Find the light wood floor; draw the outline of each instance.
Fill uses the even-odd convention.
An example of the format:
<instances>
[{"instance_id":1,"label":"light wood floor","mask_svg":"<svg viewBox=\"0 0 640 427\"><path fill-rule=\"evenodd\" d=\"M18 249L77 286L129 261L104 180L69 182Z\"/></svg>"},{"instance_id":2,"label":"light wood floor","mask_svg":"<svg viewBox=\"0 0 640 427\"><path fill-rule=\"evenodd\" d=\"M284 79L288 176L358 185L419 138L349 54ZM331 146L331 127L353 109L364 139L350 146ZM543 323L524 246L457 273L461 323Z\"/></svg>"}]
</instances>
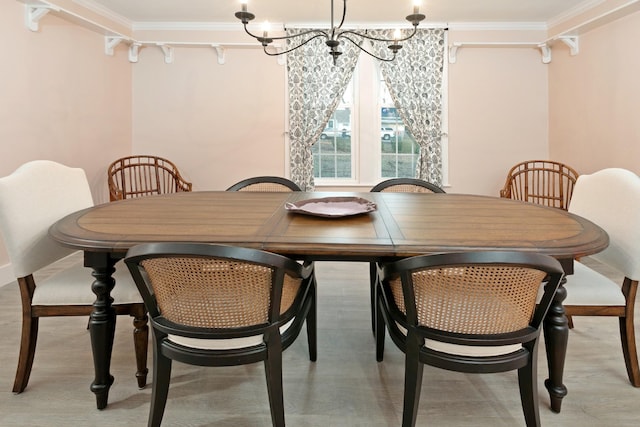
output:
<instances>
[{"instance_id":1,"label":"light wood floor","mask_svg":"<svg viewBox=\"0 0 640 427\"><path fill-rule=\"evenodd\" d=\"M304 333L284 354L284 395L288 426L340 427L347 426L377 427L400 425L403 387L403 354L387 339L384 363L376 363L370 324L368 278L368 265L363 263L316 263L319 286L319 350L317 363L309 362ZM135 369L130 318L119 316L111 371L116 379L111 389L108 408L101 411L96 410L94 396L89 390L93 369L86 318L42 319L34 367L28 388L20 396L11 393L17 360L20 326L19 294L15 283L0 289L0 426L145 426L147 421L151 388L138 390L134 376ZM550 412L548 395L542 383L547 373L544 347L540 348L539 378L540 410L544 426L640 426L640 389L634 389L627 380L619 342L617 320L609 318L577 318L575 330L571 331L564 381L569 391L560 414ZM163 426L223 426L234 427L271 426L262 364L237 367L203 368L174 363L171 387ZM426 366L418 419L418 426L524 426L515 373L475 375L444 371Z\"/></svg>"}]
</instances>

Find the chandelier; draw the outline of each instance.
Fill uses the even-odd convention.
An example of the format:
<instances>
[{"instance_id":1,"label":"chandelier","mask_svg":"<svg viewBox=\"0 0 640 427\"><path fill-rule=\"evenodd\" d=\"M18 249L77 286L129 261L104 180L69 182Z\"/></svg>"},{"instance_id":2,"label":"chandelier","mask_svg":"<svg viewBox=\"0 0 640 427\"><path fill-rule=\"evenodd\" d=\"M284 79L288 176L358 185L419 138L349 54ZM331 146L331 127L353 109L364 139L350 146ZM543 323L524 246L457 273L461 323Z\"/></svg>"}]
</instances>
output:
<instances>
[{"instance_id":1,"label":"chandelier","mask_svg":"<svg viewBox=\"0 0 640 427\"><path fill-rule=\"evenodd\" d=\"M273 56L285 54L301 47L313 40L319 38L323 38L335 65L338 58L342 53L339 49L341 39L349 42L368 55L383 61L393 61L397 53L402 47L400 43L409 39L415 35L420 22L425 19L425 15L419 13L420 0L414 0L413 13L406 17L413 27L412 32L405 37L399 29L395 30L393 39L388 39L373 37L367 34L367 31L348 30L342 29L346 15L346 6L347 0L343 0L343 12L339 25L334 26L334 0L331 0L331 21L329 30L310 30L294 35L274 37L269 35L269 27L267 21L263 26L262 36L251 33L247 27L248 23L255 18L254 14L247 11L247 0L241 0L241 11L235 13L236 17L242 22L245 32L262 44L264 52L268 55ZM377 42L389 43L388 48L391 53L386 56L379 56L365 49L360 43L365 39ZM267 49L274 40L290 40L294 43L294 47L281 51Z\"/></svg>"}]
</instances>

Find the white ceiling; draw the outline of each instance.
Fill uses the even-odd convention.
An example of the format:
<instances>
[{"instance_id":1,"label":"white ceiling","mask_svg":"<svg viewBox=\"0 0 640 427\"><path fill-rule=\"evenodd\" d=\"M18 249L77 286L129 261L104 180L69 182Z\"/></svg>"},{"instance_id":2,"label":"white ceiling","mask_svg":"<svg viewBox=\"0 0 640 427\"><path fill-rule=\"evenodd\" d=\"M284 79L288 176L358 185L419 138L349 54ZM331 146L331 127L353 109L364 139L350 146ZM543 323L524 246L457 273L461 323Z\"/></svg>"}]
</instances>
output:
<instances>
[{"instance_id":1,"label":"white ceiling","mask_svg":"<svg viewBox=\"0 0 640 427\"><path fill-rule=\"evenodd\" d=\"M559 19L576 11L602 2L604 0L423 0L420 12L426 14L428 22L441 23L464 22L474 22L545 23ZM77 3L91 5L103 8L131 22L186 22L229 23L239 22L233 14L240 9L240 0L73 0ZM275 23L292 24L329 23L331 0L249 0L248 10L256 15L256 21L268 20ZM348 0L346 24L373 23L394 23L405 22L404 17L412 12L412 0ZM335 0L335 13L337 21L342 11L342 0Z\"/></svg>"}]
</instances>

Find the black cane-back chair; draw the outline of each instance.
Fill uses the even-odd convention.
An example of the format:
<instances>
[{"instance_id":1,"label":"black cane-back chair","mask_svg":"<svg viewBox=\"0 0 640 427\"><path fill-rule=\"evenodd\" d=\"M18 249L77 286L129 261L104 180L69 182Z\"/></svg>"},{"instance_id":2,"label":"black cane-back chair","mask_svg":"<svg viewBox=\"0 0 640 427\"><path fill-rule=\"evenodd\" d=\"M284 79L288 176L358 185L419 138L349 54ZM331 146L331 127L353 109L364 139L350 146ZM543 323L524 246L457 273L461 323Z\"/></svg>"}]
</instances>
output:
<instances>
[{"instance_id":1,"label":"black cane-back chair","mask_svg":"<svg viewBox=\"0 0 640 427\"><path fill-rule=\"evenodd\" d=\"M527 426L539 426L537 379L537 345L543 320L563 275L563 271L558 261L548 256L532 253L495 251L441 254L418 256L383 265L381 276L376 288L376 352L378 361L383 361L385 324L393 341L405 355L405 386L404 390L403 427L415 426L421 388L424 364L454 371L469 373L487 373L517 370L521 400ZM546 279L544 290L537 305L539 288Z\"/></svg>"},{"instance_id":2,"label":"black cane-back chair","mask_svg":"<svg viewBox=\"0 0 640 427\"><path fill-rule=\"evenodd\" d=\"M302 191L297 184L290 180L282 177L272 176L257 176L259 177L254 177L243 180L229 187L226 191L241 191L264 192L279 192Z\"/></svg>"},{"instance_id":3,"label":"black cane-back chair","mask_svg":"<svg viewBox=\"0 0 640 427\"><path fill-rule=\"evenodd\" d=\"M139 245L130 249L125 260L148 308L154 341L153 389L148 426L159 426L162 420L169 390L172 360L200 366L225 366L264 362L273 426L285 426L282 377L282 351L294 342L306 320L310 360L316 361L316 327L315 278L312 264L303 265L286 257L254 249L216 245L180 243L158 243ZM217 403L211 402L213 411Z\"/></svg>"},{"instance_id":4,"label":"black cane-back chair","mask_svg":"<svg viewBox=\"0 0 640 427\"><path fill-rule=\"evenodd\" d=\"M427 181L415 178L392 178L383 181L374 186L369 192L387 192L410 193L425 193L429 194L434 193L446 193L441 187ZM372 330L375 326L375 318L374 314L375 310L375 301L374 292L378 267L377 263L370 263L370 292L371 304Z\"/></svg>"}]
</instances>

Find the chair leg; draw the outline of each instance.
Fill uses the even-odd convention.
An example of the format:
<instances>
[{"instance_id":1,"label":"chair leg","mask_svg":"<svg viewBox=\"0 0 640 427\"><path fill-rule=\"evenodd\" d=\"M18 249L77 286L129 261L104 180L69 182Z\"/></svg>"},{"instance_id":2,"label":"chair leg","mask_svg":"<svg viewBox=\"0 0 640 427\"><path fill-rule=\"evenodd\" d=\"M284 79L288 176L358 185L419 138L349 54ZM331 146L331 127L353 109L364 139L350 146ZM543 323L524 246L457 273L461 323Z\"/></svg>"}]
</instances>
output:
<instances>
[{"instance_id":1,"label":"chair leg","mask_svg":"<svg viewBox=\"0 0 640 427\"><path fill-rule=\"evenodd\" d=\"M518 370L518 377L521 402L526 424L527 427L540 427L540 421L537 382L537 344L528 343L530 344L524 346L530 351L530 359L528 364Z\"/></svg>"},{"instance_id":2,"label":"chair leg","mask_svg":"<svg viewBox=\"0 0 640 427\"><path fill-rule=\"evenodd\" d=\"M382 312L382 308L378 305L382 302L377 302L375 306L374 317L375 315L375 330L376 354L376 359L379 363L382 361L384 356L385 336L385 324ZM376 301L377 299L377 285L376 287Z\"/></svg>"},{"instance_id":3,"label":"chair leg","mask_svg":"<svg viewBox=\"0 0 640 427\"><path fill-rule=\"evenodd\" d=\"M39 318L33 317L29 314L25 314L23 317L21 340L18 364L13 389L13 393L20 393L24 391L28 383L34 359L37 341Z\"/></svg>"},{"instance_id":4,"label":"chair leg","mask_svg":"<svg viewBox=\"0 0 640 427\"><path fill-rule=\"evenodd\" d=\"M269 339L267 353L267 357L264 362L265 368L267 387L273 427L285 427L284 404L282 374L282 347L280 339Z\"/></svg>"},{"instance_id":5,"label":"chair leg","mask_svg":"<svg viewBox=\"0 0 640 427\"><path fill-rule=\"evenodd\" d=\"M376 329L376 323L375 310L376 304L375 289L377 281L377 263L370 263L370 294L371 316L372 331L375 335Z\"/></svg>"},{"instance_id":6,"label":"chair leg","mask_svg":"<svg viewBox=\"0 0 640 427\"><path fill-rule=\"evenodd\" d=\"M153 377L152 393L148 425L150 427L160 427L165 409L168 395L172 364L172 360L168 358L161 353L160 345L155 342L156 338L154 337Z\"/></svg>"},{"instance_id":7,"label":"chair leg","mask_svg":"<svg viewBox=\"0 0 640 427\"><path fill-rule=\"evenodd\" d=\"M307 336L310 360L314 362L317 360L317 295L315 279L314 278L312 285L313 287L311 291L312 293L311 297L312 299L308 314L306 318Z\"/></svg>"},{"instance_id":8,"label":"chair leg","mask_svg":"<svg viewBox=\"0 0 640 427\"><path fill-rule=\"evenodd\" d=\"M622 291L626 300L625 317L620 317L619 322L622 347L626 367L629 379L631 383L634 387L640 387L640 370L639 368L635 335L634 320L635 303L637 291L638 282L625 277L623 284Z\"/></svg>"},{"instance_id":9,"label":"chair leg","mask_svg":"<svg viewBox=\"0 0 640 427\"><path fill-rule=\"evenodd\" d=\"M407 339L407 350L405 358L405 373L404 396L403 412L402 427L414 427L416 423L418 409L421 391L423 372L424 365L419 361L419 346L409 342L416 340Z\"/></svg>"},{"instance_id":10,"label":"chair leg","mask_svg":"<svg viewBox=\"0 0 640 427\"><path fill-rule=\"evenodd\" d=\"M569 329L573 329L574 328L573 317L572 315L566 315Z\"/></svg>"},{"instance_id":11,"label":"chair leg","mask_svg":"<svg viewBox=\"0 0 640 427\"><path fill-rule=\"evenodd\" d=\"M637 349L636 345L635 334L634 321L632 316L619 317L620 334L625 364L629 380L634 387L640 387L640 371L638 363Z\"/></svg>"},{"instance_id":12,"label":"chair leg","mask_svg":"<svg viewBox=\"0 0 640 427\"><path fill-rule=\"evenodd\" d=\"M147 382L147 377L148 371L147 364L148 342L149 338L148 317L144 305L140 305L133 310L132 315L134 318L133 322L134 328L133 334L137 368L136 377L139 389L144 388Z\"/></svg>"}]
</instances>

